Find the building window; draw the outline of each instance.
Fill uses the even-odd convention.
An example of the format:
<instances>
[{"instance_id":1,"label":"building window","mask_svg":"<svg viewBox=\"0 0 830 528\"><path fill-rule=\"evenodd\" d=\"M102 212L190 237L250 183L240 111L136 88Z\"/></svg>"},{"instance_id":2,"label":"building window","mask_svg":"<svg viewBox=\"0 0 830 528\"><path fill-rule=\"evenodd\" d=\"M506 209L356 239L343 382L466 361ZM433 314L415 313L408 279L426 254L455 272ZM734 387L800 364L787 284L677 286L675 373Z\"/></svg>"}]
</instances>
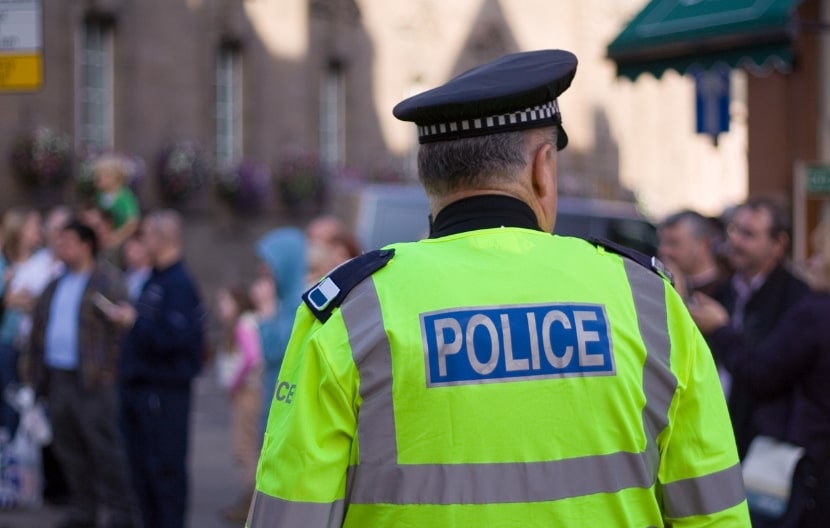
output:
<instances>
[{"instance_id":1,"label":"building window","mask_svg":"<svg viewBox=\"0 0 830 528\"><path fill-rule=\"evenodd\" d=\"M215 116L216 146L215 155L217 164L221 167L228 167L240 158L242 153L242 64L239 46L231 43L220 44L217 56L215 83L216 81Z\"/></svg>"},{"instance_id":2,"label":"building window","mask_svg":"<svg viewBox=\"0 0 830 528\"><path fill-rule=\"evenodd\" d=\"M113 89L113 25L106 20L90 19L85 22L81 38L79 54L80 75L79 120L79 136L82 144L103 148L112 147L114 142Z\"/></svg>"},{"instance_id":3,"label":"building window","mask_svg":"<svg viewBox=\"0 0 830 528\"><path fill-rule=\"evenodd\" d=\"M326 167L333 168L343 164L345 152L345 94L344 69L340 63L333 62L328 67L324 75L321 92L320 132L321 160Z\"/></svg>"}]
</instances>

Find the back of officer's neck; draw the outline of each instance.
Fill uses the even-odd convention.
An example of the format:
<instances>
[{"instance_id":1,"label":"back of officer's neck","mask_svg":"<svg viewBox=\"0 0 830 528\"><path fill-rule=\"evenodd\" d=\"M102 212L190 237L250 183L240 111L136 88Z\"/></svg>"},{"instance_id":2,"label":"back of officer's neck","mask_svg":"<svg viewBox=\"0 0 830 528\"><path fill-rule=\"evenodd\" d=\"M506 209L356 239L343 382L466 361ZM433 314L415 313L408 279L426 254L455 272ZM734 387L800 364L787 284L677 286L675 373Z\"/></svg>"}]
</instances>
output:
<instances>
[{"instance_id":1,"label":"back of officer's neck","mask_svg":"<svg viewBox=\"0 0 830 528\"><path fill-rule=\"evenodd\" d=\"M500 188L491 188L469 189L461 190L441 196L430 196L429 198L432 218L436 218L440 211L449 205L460 200L476 196L489 195L499 195L512 197L520 200L530 205L532 205L520 188L498 187ZM539 214L534 209L534 213Z\"/></svg>"}]
</instances>

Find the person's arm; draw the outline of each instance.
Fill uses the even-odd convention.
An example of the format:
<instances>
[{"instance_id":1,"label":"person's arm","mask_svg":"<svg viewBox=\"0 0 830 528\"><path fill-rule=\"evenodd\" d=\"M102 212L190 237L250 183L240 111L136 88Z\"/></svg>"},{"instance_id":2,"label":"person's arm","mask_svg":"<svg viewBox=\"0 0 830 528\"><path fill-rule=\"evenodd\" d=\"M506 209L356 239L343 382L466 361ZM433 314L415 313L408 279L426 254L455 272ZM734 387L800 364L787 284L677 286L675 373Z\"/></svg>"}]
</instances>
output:
<instances>
[{"instance_id":1,"label":"person's arm","mask_svg":"<svg viewBox=\"0 0 830 528\"><path fill-rule=\"evenodd\" d=\"M116 206L120 209L120 214L123 215L123 223L116 229L112 233L112 240L113 244L119 247L138 230L140 223L140 213L137 200L133 192L127 187L122 187L120 191Z\"/></svg>"},{"instance_id":2,"label":"person's arm","mask_svg":"<svg viewBox=\"0 0 830 528\"><path fill-rule=\"evenodd\" d=\"M101 293L107 297L111 302L116 304L127 301L127 288L125 280L120 270L107 263L98 264L103 272L106 276Z\"/></svg>"},{"instance_id":3,"label":"person's arm","mask_svg":"<svg viewBox=\"0 0 830 528\"><path fill-rule=\"evenodd\" d=\"M814 331L828 323L820 320L822 316L826 319L827 315L808 303L802 303L789 310L768 336L755 346L751 346L741 334L728 327L721 327L709 336L708 341L715 356L735 378L743 380L757 396L773 396L789 391L796 382L801 378L814 362L817 350Z\"/></svg>"},{"instance_id":4,"label":"person's arm","mask_svg":"<svg viewBox=\"0 0 830 528\"><path fill-rule=\"evenodd\" d=\"M111 236L112 245L120 247L127 240L135 234L140 224L138 217L135 217L127 220L122 226L112 231Z\"/></svg>"},{"instance_id":5,"label":"person's arm","mask_svg":"<svg viewBox=\"0 0 830 528\"><path fill-rule=\"evenodd\" d=\"M257 474L256 492L247 526L304 526L308 528L341 526L345 505L346 478L356 434L357 371L344 337L346 331L341 318L333 317L323 327L304 305L298 312L297 322L275 390Z\"/></svg>"},{"instance_id":6,"label":"person's arm","mask_svg":"<svg viewBox=\"0 0 830 528\"><path fill-rule=\"evenodd\" d=\"M3 298L6 308L17 310L28 313L33 308L36 298L27 290L24 289L13 292L7 289L5 296Z\"/></svg>"},{"instance_id":7,"label":"person's arm","mask_svg":"<svg viewBox=\"0 0 830 528\"><path fill-rule=\"evenodd\" d=\"M668 302L675 305L675 309L669 312L672 351L670 368L676 379L677 386L669 410L669 425L658 438L660 457L657 487L663 502L665 525L676 527L750 527L750 522L734 437L723 393L711 354L702 336L676 299Z\"/></svg>"},{"instance_id":8,"label":"person's arm","mask_svg":"<svg viewBox=\"0 0 830 528\"><path fill-rule=\"evenodd\" d=\"M126 289L123 278L117 269L105 263L99 263L90 280L95 281L93 288L98 299L92 301L95 305L94 311L95 315L102 318L105 323L102 333L99 338L106 351L110 365L117 365L122 349L122 342L123 328L112 316L111 307L126 300Z\"/></svg>"},{"instance_id":9,"label":"person's arm","mask_svg":"<svg viewBox=\"0 0 830 528\"><path fill-rule=\"evenodd\" d=\"M22 361L20 372L22 381L33 386L37 395L45 396L45 382L43 371L45 336L55 280L53 281L38 299L33 310L33 318L29 344L21 355Z\"/></svg>"},{"instance_id":10,"label":"person's arm","mask_svg":"<svg viewBox=\"0 0 830 528\"><path fill-rule=\"evenodd\" d=\"M122 331L130 328L133 324L137 315L134 307L130 304L129 299L126 281L116 269L108 264L101 264L101 266L108 266L105 271L111 275L105 286L100 292L105 298L107 302L102 302L100 308L109 321L118 326Z\"/></svg>"}]
</instances>

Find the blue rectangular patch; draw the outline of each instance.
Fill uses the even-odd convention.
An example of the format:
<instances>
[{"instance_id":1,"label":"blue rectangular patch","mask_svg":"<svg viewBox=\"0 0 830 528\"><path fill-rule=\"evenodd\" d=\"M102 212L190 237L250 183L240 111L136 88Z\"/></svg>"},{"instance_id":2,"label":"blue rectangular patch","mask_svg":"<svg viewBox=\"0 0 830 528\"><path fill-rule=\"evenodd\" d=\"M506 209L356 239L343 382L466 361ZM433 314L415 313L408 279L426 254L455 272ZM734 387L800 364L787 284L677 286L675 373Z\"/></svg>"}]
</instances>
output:
<instances>
[{"instance_id":1,"label":"blue rectangular patch","mask_svg":"<svg viewBox=\"0 0 830 528\"><path fill-rule=\"evenodd\" d=\"M451 385L502 382L560 377L614 375L615 369L609 323L603 306L590 304L548 304L544 305L516 305L501 307L481 307L444 310L420 315L426 370L426 382L428 387Z\"/></svg>"}]
</instances>

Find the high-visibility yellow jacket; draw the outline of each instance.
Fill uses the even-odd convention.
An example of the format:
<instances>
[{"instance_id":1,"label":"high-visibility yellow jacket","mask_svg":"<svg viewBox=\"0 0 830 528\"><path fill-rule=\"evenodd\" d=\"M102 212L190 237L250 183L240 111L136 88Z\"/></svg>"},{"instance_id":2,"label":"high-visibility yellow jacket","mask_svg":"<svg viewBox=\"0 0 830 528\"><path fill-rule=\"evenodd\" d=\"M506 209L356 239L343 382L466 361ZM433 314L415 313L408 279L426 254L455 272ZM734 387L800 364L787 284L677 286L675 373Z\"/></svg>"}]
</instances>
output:
<instances>
[{"instance_id":1,"label":"high-visibility yellow jacket","mask_svg":"<svg viewBox=\"0 0 830 528\"><path fill-rule=\"evenodd\" d=\"M257 475L257 489L248 523L249 528L278 526L419 527L433 526L548 527L750 526L738 460L722 391L710 353L679 297L663 278L637 263L582 240L511 227L479 230L413 243L393 245L394 258L351 291L323 324L306 305L301 306L275 392Z\"/></svg>"}]
</instances>

